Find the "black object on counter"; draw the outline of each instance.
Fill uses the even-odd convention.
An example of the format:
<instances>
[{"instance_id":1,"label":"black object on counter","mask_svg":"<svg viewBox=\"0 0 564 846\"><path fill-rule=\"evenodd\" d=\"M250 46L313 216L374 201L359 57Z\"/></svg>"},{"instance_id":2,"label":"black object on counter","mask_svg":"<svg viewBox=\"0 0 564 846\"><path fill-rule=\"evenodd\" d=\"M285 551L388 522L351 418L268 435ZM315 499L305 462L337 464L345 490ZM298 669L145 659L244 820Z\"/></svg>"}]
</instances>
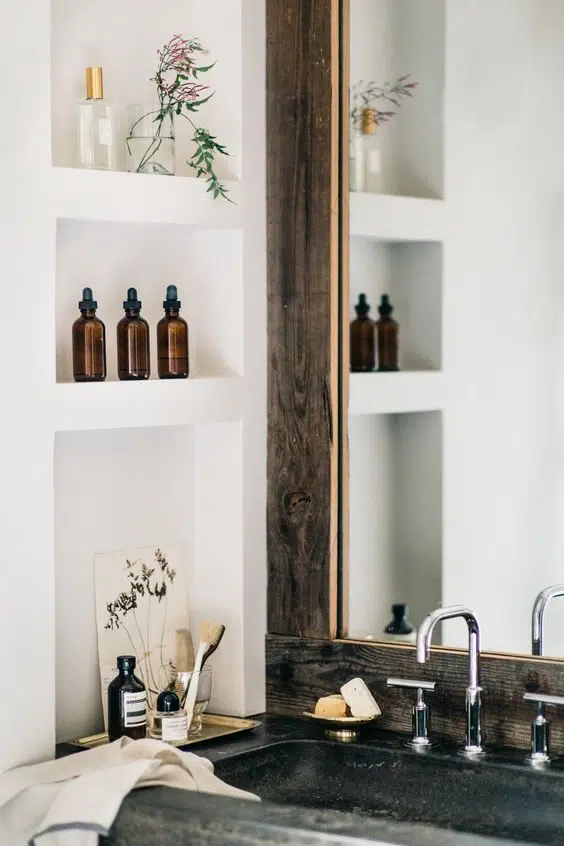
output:
<instances>
[{"instance_id":1,"label":"black object on counter","mask_svg":"<svg viewBox=\"0 0 564 846\"><path fill-rule=\"evenodd\" d=\"M391 606L393 617L392 621L388 624L384 630L385 635L397 636L404 640L415 640L415 628L408 619L408 605L405 603L398 603Z\"/></svg>"},{"instance_id":2,"label":"black object on counter","mask_svg":"<svg viewBox=\"0 0 564 846\"><path fill-rule=\"evenodd\" d=\"M134 656L119 656L117 659L118 675L108 686L108 734L110 743L125 735L133 739L140 739L146 737L147 711L147 699L145 686L134 674L136 660Z\"/></svg>"}]
</instances>

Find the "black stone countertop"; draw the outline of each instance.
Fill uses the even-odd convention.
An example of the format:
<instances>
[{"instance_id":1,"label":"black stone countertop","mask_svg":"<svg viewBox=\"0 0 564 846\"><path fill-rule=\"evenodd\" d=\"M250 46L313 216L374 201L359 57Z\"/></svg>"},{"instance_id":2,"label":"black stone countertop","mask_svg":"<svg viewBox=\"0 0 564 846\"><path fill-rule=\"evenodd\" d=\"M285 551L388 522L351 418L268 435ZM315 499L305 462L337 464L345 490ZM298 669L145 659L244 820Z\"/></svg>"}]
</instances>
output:
<instances>
[{"instance_id":1,"label":"black stone countertop","mask_svg":"<svg viewBox=\"0 0 564 846\"><path fill-rule=\"evenodd\" d=\"M227 846L309 846L315 844L333 844L345 846L360 846L364 844L382 844L388 846L516 846L515 841L503 839L503 831L499 832L501 840L460 833L417 824L407 824L334 811L327 811L237 800L205 794L166 788L150 788L132 792L125 800L108 839L102 839L106 846ZM189 750L215 761L284 740L295 740L320 737L318 728L304 721L271 716L258 716L263 725L251 733L191 747ZM406 737L374 732L368 744L403 747ZM521 752L508 757L516 762L524 760ZM77 750L62 746L58 753L63 754Z\"/></svg>"}]
</instances>

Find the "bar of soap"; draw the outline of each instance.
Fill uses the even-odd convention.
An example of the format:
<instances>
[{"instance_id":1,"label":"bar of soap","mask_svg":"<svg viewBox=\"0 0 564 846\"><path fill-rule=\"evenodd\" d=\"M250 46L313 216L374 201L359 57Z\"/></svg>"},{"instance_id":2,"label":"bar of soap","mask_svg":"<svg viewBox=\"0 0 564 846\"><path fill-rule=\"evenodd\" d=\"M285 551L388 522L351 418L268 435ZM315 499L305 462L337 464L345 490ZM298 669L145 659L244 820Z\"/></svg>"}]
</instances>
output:
<instances>
[{"instance_id":1,"label":"bar of soap","mask_svg":"<svg viewBox=\"0 0 564 846\"><path fill-rule=\"evenodd\" d=\"M315 713L317 716L338 717L350 716L350 711L344 698L341 694L329 695L331 696L321 697L317 702L315 708Z\"/></svg>"},{"instance_id":2,"label":"bar of soap","mask_svg":"<svg viewBox=\"0 0 564 846\"><path fill-rule=\"evenodd\" d=\"M371 718L379 716L382 713L376 701L365 683L361 678L356 678L351 680L341 687L341 693L353 716L360 718Z\"/></svg>"}]
</instances>

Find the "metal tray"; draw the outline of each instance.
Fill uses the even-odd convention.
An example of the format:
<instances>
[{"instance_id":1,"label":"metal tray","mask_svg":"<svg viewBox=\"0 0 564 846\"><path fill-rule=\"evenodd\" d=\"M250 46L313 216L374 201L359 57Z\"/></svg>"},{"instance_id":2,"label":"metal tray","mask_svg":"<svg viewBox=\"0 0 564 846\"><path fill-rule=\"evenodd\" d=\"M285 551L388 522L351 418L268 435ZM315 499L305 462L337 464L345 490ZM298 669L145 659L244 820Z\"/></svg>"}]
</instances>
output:
<instances>
[{"instance_id":1,"label":"metal tray","mask_svg":"<svg viewBox=\"0 0 564 846\"><path fill-rule=\"evenodd\" d=\"M261 723L255 720L205 713L202 718L202 730L200 735L179 745L183 748L230 735L249 731L260 726ZM108 736L106 732L71 740L72 744L84 749L91 749L108 743Z\"/></svg>"}]
</instances>

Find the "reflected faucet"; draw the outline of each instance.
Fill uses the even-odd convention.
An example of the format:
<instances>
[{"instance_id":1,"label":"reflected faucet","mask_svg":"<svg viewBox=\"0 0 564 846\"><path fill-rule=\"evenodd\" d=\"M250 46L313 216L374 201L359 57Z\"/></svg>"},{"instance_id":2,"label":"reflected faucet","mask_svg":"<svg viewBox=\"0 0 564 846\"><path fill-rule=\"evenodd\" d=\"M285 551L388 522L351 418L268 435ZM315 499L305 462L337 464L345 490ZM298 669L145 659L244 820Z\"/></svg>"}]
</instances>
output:
<instances>
[{"instance_id":1,"label":"reflected faucet","mask_svg":"<svg viewBox=\"0 0 564 846\"><path fill-rule=\"evenodd\" d=\"M544 653L543 632L544 622L544 616L547 604L554 598L564 596L564 585L560 584L546 588L537 595L533 608L532 617L532 656L542 656Z\"/></svg>"},{"instance_id":2,"label":"reflected faucet","mask_svg":"<svg viewBox=\"0 0 564 846\"><path fill-rule=\"evenodd\" d=\"M430 656L432 634L436 624L445 620L460 617L465 620L468 628L469 646L469 679L466 696L467 723L465 752L469 755L475 755L483 752L481 725L480 652L480 626L473 612L463 605L439 608L427 615L418 628L416 654L418 663L425 663Z\"/></svg>"}]
</instances>

